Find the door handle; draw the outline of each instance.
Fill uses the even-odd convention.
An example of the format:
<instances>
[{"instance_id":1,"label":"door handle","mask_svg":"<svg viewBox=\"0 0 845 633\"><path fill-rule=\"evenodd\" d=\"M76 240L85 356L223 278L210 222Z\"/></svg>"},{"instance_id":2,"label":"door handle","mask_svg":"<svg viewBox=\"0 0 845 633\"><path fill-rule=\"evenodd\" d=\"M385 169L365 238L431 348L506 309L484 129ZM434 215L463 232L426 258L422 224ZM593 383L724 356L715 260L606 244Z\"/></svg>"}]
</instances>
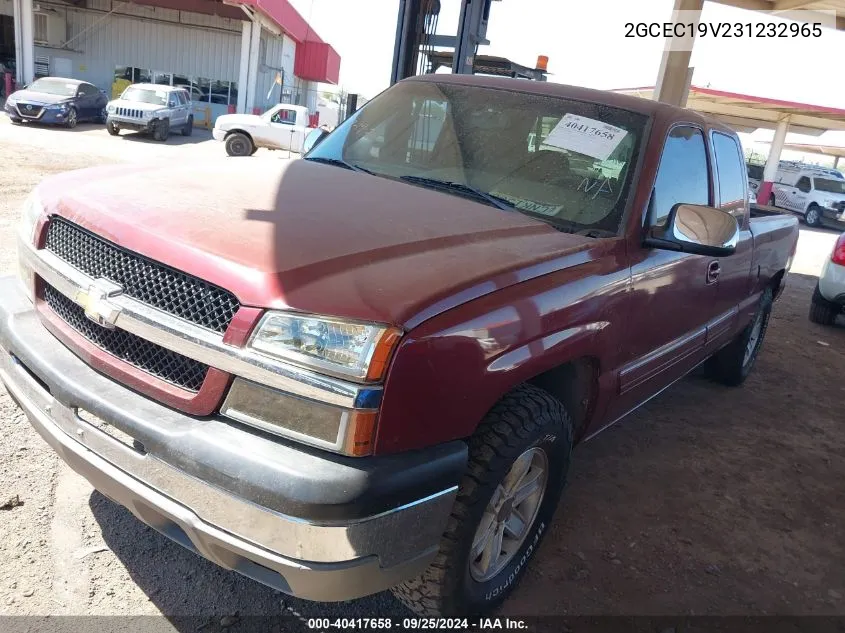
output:
<instances>
[{"instance_id":1,"label":"door handle","mask_svg":"<svg viewBox=\"0 0 845 633\"><path fill-rule=\"evenodd\" d=\"M721 271L721 267L719 261L714 261L709 264L707 271L707 284L712 284L717 282Z\"/></svg>"}]
</instances>

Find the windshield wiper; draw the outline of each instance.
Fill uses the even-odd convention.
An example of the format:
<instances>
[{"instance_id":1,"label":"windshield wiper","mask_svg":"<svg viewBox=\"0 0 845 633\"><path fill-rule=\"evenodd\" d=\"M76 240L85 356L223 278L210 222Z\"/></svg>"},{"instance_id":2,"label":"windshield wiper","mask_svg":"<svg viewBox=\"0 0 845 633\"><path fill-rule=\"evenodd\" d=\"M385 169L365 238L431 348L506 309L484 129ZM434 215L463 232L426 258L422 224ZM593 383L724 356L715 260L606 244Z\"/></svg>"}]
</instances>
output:
<instances>
[{"instance_id":1,"label":"windshield wiper","mask_svg":"<svg viewBox=\"0 0 845 633\"><path fill-rule=\"evenodd\" d=\"M359 166L337 158L319 157L306 157L304 160L312 161L340 167L350 170L366 173L371 175L375 175L374 172Z\"/></svg>"},{"instance_id":2,"label":"windshield wiper","mask_svg":"<svg viewBox=\"0 0 845 633\"><path fill-rule=\"evenodd\" d=\"M433 188L458 192L472 196L477 200L481 201L505 211L511 211L516 210L516 206L503 198L483 191L466 184L441 180L420 176L409 175L400 177L400 180L423 185L427 185Z\"/></svg>"}]
</instances>

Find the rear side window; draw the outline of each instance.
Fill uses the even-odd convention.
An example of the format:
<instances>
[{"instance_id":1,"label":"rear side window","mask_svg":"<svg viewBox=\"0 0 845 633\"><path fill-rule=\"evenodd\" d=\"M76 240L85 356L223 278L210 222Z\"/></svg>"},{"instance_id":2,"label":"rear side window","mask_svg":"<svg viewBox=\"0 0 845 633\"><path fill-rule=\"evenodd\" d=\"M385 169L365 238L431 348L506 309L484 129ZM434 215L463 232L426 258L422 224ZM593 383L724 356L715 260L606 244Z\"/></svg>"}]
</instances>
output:
<instances>
[{"instance_id":1,"label":"rear side window","mask_svg":"<svg viewBox=\"0 0 845 633\"><path fill-rule=\"evenodd\" d=\"M802 192L807 193L811 191L811 185L809 177L804 176L800 178L797 182L795 186Z\"/></svg>"},{"instance_id":2,"label":"rear side window","mask_svg":"<svg viewBox=\"0 0 845 633\"><path fill-rule=\"evenodd\" d=\"M743 164L742 155L735 139L723 133L714 132L712 136L718 178L720 197L720 207L738 217L744 217L747 176L743 172Z\"/></svg>"},{"instance_id":3,"label":"rear side window","mask_svg":"<svg viewBox=\"0 0 845 633\"><path fill-rule=\"evenodd\" d=\"M673 206L679 203L706 205L710 204L707 158L703 134L698 128L679 126L672 129L665 142L651 200L651 225L663 226Z\"/></svg>"}]
</instances>

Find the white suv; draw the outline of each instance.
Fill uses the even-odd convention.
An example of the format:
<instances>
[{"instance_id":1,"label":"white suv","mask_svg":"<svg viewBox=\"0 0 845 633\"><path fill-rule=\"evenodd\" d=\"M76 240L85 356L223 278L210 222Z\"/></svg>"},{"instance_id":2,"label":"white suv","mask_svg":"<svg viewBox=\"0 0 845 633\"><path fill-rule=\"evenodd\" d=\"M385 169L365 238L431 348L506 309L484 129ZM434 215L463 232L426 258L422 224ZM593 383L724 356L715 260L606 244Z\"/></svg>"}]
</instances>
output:
<instances>
[{"instance_id":1,"label":"white suv","mask_svg":"<svg viewBox=\"0 0 845 633\"><path fill-rule=\"evenodd\" d=\"M782 163L777 172L769 202L773 206L784 208L803 215L808 226L819 226L824 225L841 230L845 227L845 178L840 171L816 166Z\"/></svg>"},{"instance_id":2,"label":"white suv","mask_svg":"<svg viewBox=\"0 0 845 633\"><path fill-rule=\"evenodd\" d=\"M181 87L153 84L134 84L127 87L118 99L107 103L107 129L110 135L117 136L123 128L151 134L155 140L166 141L171 130L179 129L184 137L192 134L193 120L191 99L187 91Z\"/></svg>"},{"instance_id":3,"label":"white suv","mask_svg":"<svg viewBox=\"0 0 845 633\"><path fill-rule=\"evenodd\" d=\"M825 325L832 325L845 306L845 232L838 238L831 255L826 261L813 295L809 317L811 321Z\"/></svg>"}]
</instances>

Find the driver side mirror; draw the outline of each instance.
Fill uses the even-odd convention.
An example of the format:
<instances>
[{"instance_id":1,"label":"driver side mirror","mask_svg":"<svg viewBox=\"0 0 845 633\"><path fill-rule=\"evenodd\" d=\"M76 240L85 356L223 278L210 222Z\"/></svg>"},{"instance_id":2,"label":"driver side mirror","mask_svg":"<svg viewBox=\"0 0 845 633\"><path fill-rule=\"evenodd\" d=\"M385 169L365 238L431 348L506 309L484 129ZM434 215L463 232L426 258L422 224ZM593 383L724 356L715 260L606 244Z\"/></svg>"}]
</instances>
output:
<instances>
[{"instance_id":1,"label":"driver side mirror","mask_svg":"<svg viewBox=\"0 0 845 633\"><path fill-rule=\"evenodd\" d=\"M326 130L319 128L315 128L310 132L308 133L304 140L303 144L302 153L305 154L315 147L329 134Z\"/></svg>"},{"instance_id":2,"label":"driver side mirror","mask_svg":"<svg viewBox=\"0 0 845 633\"><path fill-rule=\"evenodd\" d=\"M716 257L728 256L735 252L739 237L739 228L736 218L727 212L708 206L679 203L673 206L667 218L665 226L651 227L643 244L655 248Z\"/></svg>"}]
</instances>

